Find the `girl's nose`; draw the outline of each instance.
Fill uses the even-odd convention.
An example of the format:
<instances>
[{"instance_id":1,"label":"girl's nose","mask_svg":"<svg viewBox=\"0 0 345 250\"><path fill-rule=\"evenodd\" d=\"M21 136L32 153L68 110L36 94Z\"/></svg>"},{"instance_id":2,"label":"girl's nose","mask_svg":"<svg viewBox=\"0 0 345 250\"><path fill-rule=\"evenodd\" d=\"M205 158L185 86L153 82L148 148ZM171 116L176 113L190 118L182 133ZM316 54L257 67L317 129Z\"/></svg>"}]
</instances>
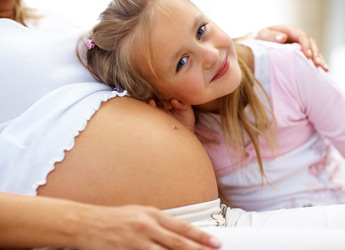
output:
<instances>
[{"instance_id":1,"label":"girl's nose","mask_svg":"<svg viewBox=\"0 0 345 250\"><path fill-rule=\"evenodd\" d=\"M203 64L203 68L205 69L209 69L213 67L214 65L218 63L219 59L219 51L217 48L210 44L205 44L203 45L202 46L199 55L201 58Z\"/></svg>"}]
</instances>

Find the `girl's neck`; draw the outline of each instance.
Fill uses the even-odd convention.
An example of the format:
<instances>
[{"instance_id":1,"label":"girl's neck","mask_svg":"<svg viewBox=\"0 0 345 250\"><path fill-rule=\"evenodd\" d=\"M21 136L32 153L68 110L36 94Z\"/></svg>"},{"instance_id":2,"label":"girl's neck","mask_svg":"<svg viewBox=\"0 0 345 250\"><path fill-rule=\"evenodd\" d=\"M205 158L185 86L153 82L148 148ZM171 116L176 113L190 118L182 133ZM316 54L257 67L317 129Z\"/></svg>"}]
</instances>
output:
<instances>
[{"instance_id":1,"label":"girl's neck","mask_svg":"<svg viewBox=\"0 0 345 250\"><path fill-rule=\"evenodd\" d=\"M200 111L216 113L219 113L220 107L220 98L215 100L214 100L210 102L200 105L194 106L195 109Z\"/></svg>"},{"instance_id":2,"label":"girl's neck","mask_svg":"<svg viewBox=\"0 0 345 250\"><path fill-rule=\"evenodd\" d=\"M14 7L15 5L14 0L0 0L0 18L8 18L14 20Z\"/></svg>"}]
</instances>

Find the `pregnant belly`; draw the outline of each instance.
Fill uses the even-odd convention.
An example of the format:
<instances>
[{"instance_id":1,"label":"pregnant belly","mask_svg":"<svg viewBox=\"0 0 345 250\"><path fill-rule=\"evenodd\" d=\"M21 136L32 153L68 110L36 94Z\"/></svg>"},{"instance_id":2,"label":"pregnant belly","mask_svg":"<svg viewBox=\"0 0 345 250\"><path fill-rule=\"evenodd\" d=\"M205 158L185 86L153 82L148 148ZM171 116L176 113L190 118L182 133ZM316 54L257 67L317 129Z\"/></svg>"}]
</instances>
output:
<instances>
[{"instance_id":1,"label":"pregnant belly","mask_svg":"<svg viewBox=\"0 0 345 250\"><path fill-rule=\"evenodd\" d=\"M102 105L100 109L92 118L85 129L75 140L75 145L71 151L67 152L63 161L55 164L55 170L48 175L47 184L39 187L38 194L48 196L70 199L83 202L104 205L116 205L135 204L150 205L165 209L214 200L218 198L217 186L212 166L206 152L196 137L173 118L145 104L129 98L115 98Z\"/></svg>"}]
</instances>

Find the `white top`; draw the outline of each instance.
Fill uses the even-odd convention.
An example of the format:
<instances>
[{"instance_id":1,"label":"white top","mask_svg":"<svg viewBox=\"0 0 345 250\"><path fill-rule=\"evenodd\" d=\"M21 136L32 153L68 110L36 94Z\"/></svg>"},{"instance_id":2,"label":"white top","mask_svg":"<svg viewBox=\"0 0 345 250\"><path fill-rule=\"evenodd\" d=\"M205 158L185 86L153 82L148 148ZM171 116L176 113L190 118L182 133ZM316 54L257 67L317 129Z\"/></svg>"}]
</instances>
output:
<instances>
[{"instance_id":1,"label":"white top","mask_svg":"<svg viewBox=\"0 0 345 250\"><path fill-rule=\"evenodd\" d=\"M62 86L72 83L85 82L87 81L96 82L79 62L76 56L76 44L77 40L83 31L72 24L54 19L57 17L51 17L41 20L42 26L28 28L10 19L0 19L0 31L2 35L0 41L0 71L1 75L0 86L1 90L0 97L0 124L14 118L19 115L36 101L51 91Z\"/></svg>"},{"instance_id":2,"label":"white top","mask_svg":"<svg viewBox=\"0 0 345 250\"><path fill-rule=\"evenodd\" d=\"M70 23L51 17L42 21L42 26L28 28L8 19L0 19L0 31L2 35L0 41L0 133L0 190L27 195L35 195L39 185L45 184L48 173L54 169L54 163L63 160L65 150L70 150L74 144L74 138L86 127L87 122L98 109L102 102L119 95L124 96L126 92L119 94L108 87L95 81L84 67L78 60L76 54L76 45L82 30Z\"/></svg>"},{"instance_id":3,"label":"white top","mask_svg":"<svg viewBox=\"0 0 345 250\"><path fill-rule=\"evenodd\" d=\"M315 67L311 61L306 59L302 53L298 44L284 45L260 41L246 42L253 51L255 58L255 75L267 92L271 100L276 121L277 148L274 155L263 138L259 135L259 143L265 174L272 187L265 180L262 188L262 178L257 161L255 149L249 138L245 138L245 158L242 165L240 157L234 156L231 160L220 126L220 115L200 112L196 129L197 133L208 140L204 140L203 144L210 157L219 181L219 186L222 193L232 206L242 208L248 211L258 211L287 208L345 203L345 176L343 172L345 165L344 159L338 155L334 148L329 145L328 140L345 156L345 114L344 110L345 96L339 88L323 70Z\"/></svg>"}]
</instances>

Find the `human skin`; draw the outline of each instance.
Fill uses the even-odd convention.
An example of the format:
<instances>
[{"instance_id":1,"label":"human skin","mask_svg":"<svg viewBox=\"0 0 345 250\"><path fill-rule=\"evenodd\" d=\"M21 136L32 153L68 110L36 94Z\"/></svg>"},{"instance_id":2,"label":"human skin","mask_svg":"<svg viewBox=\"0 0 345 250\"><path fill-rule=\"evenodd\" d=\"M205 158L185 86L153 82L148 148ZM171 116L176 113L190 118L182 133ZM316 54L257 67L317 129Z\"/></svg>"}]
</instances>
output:
<instances>
[{"instance_id":1,"label":"human skin","mask_svg":"<svg viewBox=\"0 0 345 250\"><path fill-rule=\"evenodd\" d=\"M0 238L0 245L20 247L35 246L65 246L81 249L115 249L147 249L159 245L175 249L207 249L205 245L211 246L211 236L196 229L186 222L182 222L164 214L157 209L164 209L218 199L216 182L209 158L203 148L193 134L173 118L163 112L153 108L147 104L128 97L118 97L104 102L85 128L76 139L73 149L67 152L63 162L56 163L55 170L48 175L47 184L39 187L37 201L30 197L24 200L19 197L7 198L0 210L10 216L9 220L2 220L0 231L4 232ZM40 200L43 196L63 199L55 200ZM193 240L205 244L204 248L198 245ZM21 234L22 241L14 240ZM17 211L25 207L25 213ZM75 203L66 200L80 201ZM43 231L45 236L42 241Z\"/></svg>"},{"instance_id":2,"label":"human skin","mask_svg":"<svg viewBox=\"0 0 345 250\"><path fill-rule=\"evenodd\" d=\"M130 204L149 205L162 209L171 208L214 200L218 198L216 179L208 156L195 136L181 124L172 117L157 109L153 108L147 104L130 98L125 97L112 99L104 103L89 122L87 128L75 139L75 145L71 151L66 152L65 159L55 165L55 170L50 173L47 179L47 184L38 188L38 195L70 199L76 201L102 205L126 205Z\"/></svg>"},{"instance_id":3,"label":"human skin","mask_svg":"<svg viewBox=\"0 0 345 250\"><path fill-rule=\"evenodd\" d=\"M312 38L305 32L299 29L292 25L276 25L268 27L261 30L256 34L255 38L258 39L276 42L283 43L291 43L296 42L300 44L302 48L302 50L306 57L312 59L315 66L320 67L325 71L328 72L329 68L320 52L316 41Z\"/></svg>"},{"instance_id":4,"label":"human skin","mask_svg":"<svg viewBox=\"0 0 345 250\"><path fill-rule=\"evenodd\" d=\"M187 116L180 115L192 105L199 110L219 113L219 98L232 93L239 85L241 74L237 60L237 55L234 45L234 41L212 21L208 18L189 1L157 1L165 10L161 11L157 7L152 21L155 28L151 30L149 45L151 49L151 59L153 63L154 75L152 72L143 51L147 41L143 42L141 29L137 29L133 45L132 53L138 67L142 73L161 95L160 106L167 110L172 110L174 115L190 128L193 121L185 122ZM240 51L242 57L248 65L253 64L253 57L250 50L241 49ZM289 39L296 41L299 33L289 31ZM274 27L278 30L287 31L290 27L282 28ZM315 42L311 38L311 48L315 49ZM224 64L226 71L218 75L219 70L223 69ZM301 42L305 43L303 38Z\"/></svg>"},{"instance_id":5,"label":"human skin","mask_svg":"<svg viewBox=\"0 0 345 250\"><path fill-rule=\"evenodd\" d=\"M157 249L209 249L205 246L219 246L219 242L209 235L185 222L173 218L150 206L131 206L126 204L150 204L160 208L168 208L201 201L217 199L217 193L213 172L205 152L200 151L200 146L183 126L167 115L131 98L124 97L112 99L104 103L85 129L76 139L75 145L62 162L56 164L56 170L52 172L46 185L38 190L38 195L74 199L84 203L78 203L62 199L16 196L0 193L1 212L5 217L0 220L0 247L69 247L77 249L149 249L153 247ZM13 1L0 0L0 18L13 18ZM205 186L201 193L196 189L204 182L209 183L216 188ZM127 206L94 206L89 203L106 205L125 204ZM191 176L190 168L197 172L202 176ZM119 115L121 119L107 119ZM201 172L195 169L200 166ZM203 243L203 247L195 242ZM152 118L151 122L145 118Z\"/></svg>"},{"instance_id":6,"label":"human skin","mask_svg":"<svg viewBox=\"0 0 345 250\"><path fill-rule=\"evenodd\" d=\"M100 202L98 203L103 204L104 200L106 200L107 204L112 202L114 201L110 201L109 203L108 199L110 199L110 197L105 197L101 195L100 195L100 200L97 200L98 196L97 198L94 197L98 195L99 194L95 194L95 196L93 196L88 193L82 197L83 202L84 201L87 201L94 198L98 201L94 202ZM92 144L94 142L92 134L93 135L92 133L97 133L96 129L91 129L91 135L90 137L90 133L85 140L83 139L82 142L79 142L78 139L76 143L76 147L78 147L80 151L81 150L83 150L79 148L83 148L83 145L79 146L77 145L82 144L83 144L83 142L90 140ZM84 164L79 162L80 160L75 154L72 149L72 151L68 152L67 154L73 156L66 156L66 160L73 158L76 162L77 160L79 164ZM163 121L168 118L165 117L164 119L161 115L155 115L153 116L157 119L155 121L160 120L158 121ZM66 193L69 193L68 192L68 190L60 190L57 195L57 196L61 195L63 198ZM58 163L56 167L62 166L69 167L73 164L73 160L72 163L70 162L72 164L68 164ZM73 194L71 194L72 198L79 195L78 194L79 190L72 190L73 192ZM67 201L63 201L64 204L66 202L68 206L66 207L70 210L73 211L75 207L73 206L68 205L68 203ZM171 127L172 128L175 130L177 130L181 128L174 123ZM104 247L98 248L92 248L91 246L83 246L86 247L81 249L87 249L87 247L89 247L91 249L105 249ZM86 189L90 187L84 183L81 184L84 184L79 186L82 187L86 190ZM66 172L61 172L59 171L58 175L63 178ZM98 212L104 214L104 210L105 211L103 207L100 207ZM61 203L57 202L55 205L56 205L56 208L61 208ZM45 210L40 210L39 214L41 215L45 212L48 212ZM78 138L84 138L86 137L82 133ZM37 212L37 208L39 208L41 207L36 205L38 205L38 203L35 203L34 205L38 207L34 210ZM104 104L101 109L96 113L104 113L102 112ZM156 128L157 127L153 126L152 125L151 122L148 126L152 128ZM57 242L62 238L58 238L58 237L53 240L56 242ZM185 203L193 202L195 201L187 200L186 199ZM80 245L72 245L70 246L74 246L79 249ZM119 151L118 154L115 155L115 159L117 158L116 156L120 155L121 151ZM48 188L46 187L50 186L50 181L48 181L48 184L44 187ZM175 206L174 204L169 204L171 205L167 205L168 207ZM103 120L101 119L97 119L101 124ZM102 183L101 180L98 180L101 185L103 185L103 181ZM157 199L157 201L156 202L161 204L161 201ZM137 113L133 111L133 115L138 115ZM136 127L135 124L131 124L133 123L129 124L134 127ZM54 224L54 222L52 222L52 226L53 224L55 229L57 228ZM167 121L169 124L170 125L171 120L167 120ZM115 129L113 132L119 133L119 130L115 131ZM68 172L66 173L68 174L74 175L72 174L74 173ZM119 213L124 210L119 209L118 211ZM108 181L110 179L109 176L106 176ZM89 131L89 128L88 128L83 132L87 131ZM53 174L51 174L53 179L55 178ZM87 176L87 178L92 178L92 176ZM142 131L140 132L147 133L147 131L146 131ZM85 153L90 153L90 152L86 150ZM182 188L180 188L179 192L181 193ZM45 230L43 232L47 233L46 227ZM11 17L6 15L2 17ZM93 120L96 116L90 120L93 121ZM41 242L42 246L44 245L42 241ZM151 138L147 138L148 140L153 138L149 137ZM188 143L187 143L187 145L193 145ZM114 153L113 152L112 157L114 157ZM63 182L62 185L67 184ZM112 210L112 212L117 212L114 210ZM1 14L5 13L6 12L1 12ZM197 158L198 157L193 157L193 159ZM56 185L59 186L60 182ZM114 233L113 230L112 232L108 232L110 233ZM114 107L118 108L116 107L119 107L115 105ZM143 119L139 121L143 121L145 119ZM78 176L79 179L82 176ZM62 223L65 220L61 220ZM109 101L109 103L112 102L114 101ZM69 176L72 178L73 179L73 176ZM51 204L49 205L54 205L54 204L55 203ZM182 143L186 141L181 141ZM129 155L132 157L133 157L133 155ZM49 194L49 189L48 191L48 196ZM138 223L140 224L138 225L144 225L142 224ZM85 157L85 155L81 156L84 157ZM100 172L95 171L97 172L96 174ZM202 200L202 197L199 199ZM55 245L58 246L62 246L60 245ZM187 149L188 150L189 150L188 146ZM175 156L177 155L179 154L175 154ZM43 188L43 192L44 194L44 190ZM169 190L167 187L166 190L167 188L169 192ZM131 215L130 211L129 214ZM117 138L118 137L114 138L117 139ZM126 142L125 139L124 142ZM76 181L75 180L71 180L74 181ZM126 223L126 221L123 222ZM48 238L49 237L45 238L48 239ZM65 240L64 240L65 242L67 241ZM121 102L123 101L118 101ZM89 126L91 123L90 121L90 123ZM111 126L113 125L112 123ZM159 141L161 142L160 139ZM176 145L179 146L181 145ZM140 146L139 148L141 149ZM187 147L182 147L185 148ZM133 151L136 152L138 151ZM82 171L84 170L83 168ZM81 173L80 171L79 174ZM99 184L97 187L98 188ZM35 202L37 201L32 201ZM77 205L80 206L82 205ZM110 212L110 207L109 210ZM65 210L60 210L63 211ZM94 210L89 210L92 211ZM131 211L133 210L128 210ZM92 241L95 242L97 241ZM124 97L123 99L125 99ZM86 132L88 133L90 132ZM172 132L171 134L173 134ZM109 143L111 143L110 141ZM197 149L196 151L198 151ZM149 151L148 153L150 153ZM202 156L201 158L203 158ZM114 185L116 185L115 183ZM143 185L145 185L144 183ZM63 193L64 191L65 193ZM169 199L168 197L167 199ZM134 209L133 211L135 211ZM61 218L60 216L59 218ZM144 226L143 228L145 228ZM146 231L145 229L144 231ZM94 230L93 232L95 232ZM90 235L92 235L91 233ZM87 242L86 240L85 242ZM97 223L97 220L96 221ZM32 237L31 238L32 240Z\"/></svg>"},{"instance_id":7,"label":"human skin","mask_svg":"<svg viewBox=\"0 0 345 250\"><path fill-rule=\"evenodd\" d=\"M4 193L0 193L0 245L1 249L44 247L48 246L57 248L66 247L74 249L89 250L100 249L105 250L120 249L162 249L158 246L164 246L170 249L201 249L205 250L209 248L198 246L193 240L210 246L210 236L204 232L193 227L189 223L177 220L152 207L131 205L121 207L97 206L60 199L55 199L43 197L31 197Z\"/></svg>"},{"instance_id":8,"label":"human skin","mask_svg":"<svg viewBox=\"0 0 345 250\"><path fill-rule=\"evenodd\" d=\"M174 99L186 104L193 105L198 105L200 109L213 112L217 110L217 99L232 92L239 86L241 78L241 72L239 67L235 45L232 39L192 4L188 1L169 1L160 4L165 6L166 11L155 10L152 22L155 29L152 29L150 40L151 55L155 72L155 75L151 74L150 67L146 61L141 37L143 36L141 29L137 29L133 47L133 54L137 64L141 71L146 73L147 78L167 101ZM227 67L227 73L220 78L216 77L217 73L225 64Z\"/></svg>"},{"instance_id":9,"label":"human skin","mask_svg":"<svg viewBox=\"0 0 345 250\"><path fill-rule=\"evenodd\" d=\"M151 32L149 41L141 39L143 35L140 28L136 30L132 53L138 67L148 80L160 94L160 106L169 111L190 130L194 132L195 118L192 106L196 109L204 111L218 113L220 108L220 98L231 93L239 87L242 75L239 65L236 48L233 40L211 20L189 1L185 0L178 1L166 0L157 3L164 6L164 11L160 11L160 7L155 10L152 20L152 24L155 28ZM239 52L251 69L253 64L253 55L247 50L242 48ZM147 62L144 52L145 42L149 42L151 60L153 64L154 73L150 70L150 66ZM157 106L152 99L149 105Z\"/></svg>"},{"instance_id":10,"label":"human skin","mask_svg":"<svg viewBox=\"0 0 345 250\"><path fill-rule=\"evenodd\" d=\"M217 199L217 189L216 182L210 161L202 146L194 135L173 118L162 112L151 108L147 104L138 102L129 98L116 98L103 104L100 109L91 120L86 128L76 139L75 147L71 151L67 152L64 161L56 164L56 168L48 177L47 184L38 188L38 194L102 205L119 205L132 204L151 205L163 209L198 203ZM226 52L232 59L231 65L235 65L236 56L231 45L224 45L229 39L222 33L220 43L225 49L222 54L223 58ZM212 79L218 70L221 60L216 59L211 62L211 68L209 74L204 74L204 78L212 83ZM215 42L207 40L199 42L207 45L205 51L210 54L214 52L209 44ZM212 100L223 88L213 88L210 95L206 99ZM215 80L226 86L226 74L223 78ZM187 11L195 12L196 8L189 3ZM239 70L229 70L228 74L240 75ZM204 48L197 47L194 51L199 52ZM183 86L181 86L176 92L183 92ZM170 4L177 4L176 1L166 1ZM217 34L221 32L215 28L214 29ZM216 58L213 53L209 58ZM179 3L187 3L187 1L179 1ZM162 82L171 80L164 78ZM165 20L167 26L170 20ZM235 76L234 81L239 81ZM225 91L231 91L231 87ZM162 62L158 59L153 61Z\"/></svg>"}]
</instances>

